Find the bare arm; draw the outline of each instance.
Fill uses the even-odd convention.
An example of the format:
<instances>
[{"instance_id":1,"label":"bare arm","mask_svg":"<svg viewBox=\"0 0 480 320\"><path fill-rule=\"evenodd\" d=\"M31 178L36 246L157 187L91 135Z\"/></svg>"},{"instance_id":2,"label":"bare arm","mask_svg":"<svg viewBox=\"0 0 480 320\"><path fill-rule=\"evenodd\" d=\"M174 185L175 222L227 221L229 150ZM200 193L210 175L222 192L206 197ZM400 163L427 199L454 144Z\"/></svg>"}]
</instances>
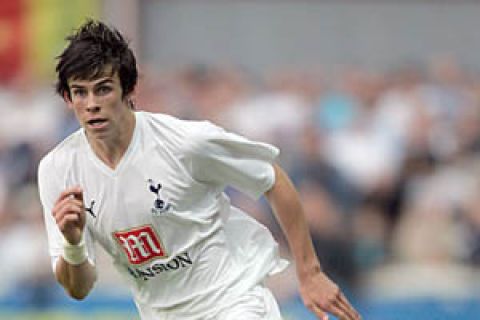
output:
<instances>
[{"instance_id":1,"label":"bare arm","mask_svg":"<svg viewBox=\"0 0 480 320\"><path fill-rule=\"evenodd\" d=\"M62 285L70 296L75 299L80 300L84 299L90 292L96 280L96 272L95 267L90 264L88 260L79 265L72 265L67 262L61 256L56 264L56 268L55 273L57 281Z\"/></svg>"},{"instance_id":2,"label":"bare arm","mask_svg":"<svg viewBox=\"0 0 480 320\"><path fill-rule=\"evenodd\" d=\"M81 243L86 222L85 209L83 203L83 191L78 186L64 191L59 197L56 202L52 212L57 224L65 239L71 246L77 246ZM59 257L56 264L55 273L57 281L62 285L71 297L80 300L85 298L93 287L96 280L96 274L95 267L89 263L88 258L78 263L68 263L64 257Z\"/></svg>"},{"instance_id":3,"label":"bare arm","mask_svg":"<svg viewBox=\"0 0 480 320\"><path fill-rule=\"evenodd\" d=\"M274 165L275 173L275 182L272 188L265 194L270 204L273 209L286 237L296 263L297 271L302 298L305 304L310 310L316 314L318 318L323 320L328 318L325 312L330 312L341 320L358 320L360 317L347 300L338 286L334 283L323 273L318 259L314 250L308 227L305 220L301 203L297 191L285 172L278 165Z\"/></svg>"}]
</instances>

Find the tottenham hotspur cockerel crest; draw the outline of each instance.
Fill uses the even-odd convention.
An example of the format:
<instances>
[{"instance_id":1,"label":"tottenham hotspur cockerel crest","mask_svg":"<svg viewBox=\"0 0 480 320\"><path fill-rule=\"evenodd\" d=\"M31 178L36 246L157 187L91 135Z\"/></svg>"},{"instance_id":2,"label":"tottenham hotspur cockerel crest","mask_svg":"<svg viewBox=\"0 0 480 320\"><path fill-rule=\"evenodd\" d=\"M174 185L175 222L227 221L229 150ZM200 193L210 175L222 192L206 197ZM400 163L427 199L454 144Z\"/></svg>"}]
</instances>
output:
<instances>
[{"instance_id":1,"label":"tottenham hotspur cockerel crest","mask_svg":"<svg viewBox=\"0 0 480 320\"><path fill-rule=\"evenodd\" d=\"M162 198L161 194L161 190L162 186L160 183L155 183L152 179L148 179L149 186L149 190L153 193L155 194L156 198L154 201L153 207L151 211L153 215L158 216L168 211L171 207L171 205L166 198Z\"/></svg>"}]
</instances>

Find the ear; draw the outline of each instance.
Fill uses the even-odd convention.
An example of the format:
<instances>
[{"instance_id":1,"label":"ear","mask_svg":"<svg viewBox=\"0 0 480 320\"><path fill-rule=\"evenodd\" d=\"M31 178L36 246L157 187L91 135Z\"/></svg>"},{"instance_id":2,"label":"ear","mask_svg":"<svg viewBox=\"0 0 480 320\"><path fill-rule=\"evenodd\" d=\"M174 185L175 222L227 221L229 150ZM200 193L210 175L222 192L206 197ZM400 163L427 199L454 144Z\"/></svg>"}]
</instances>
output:
<instances>
[{"instance_id":1,"label":"ear","mask_svg":"<svg viewBox=\"0 0 480 320\"><path fill-rule=\"evenodd\" d=\"M69 109L73 109L73 104L71 100L71 98L68 91L66 89L63 93L63 98L67 105Z\"/></svg>"},{"instance_id":2,"label":"ear","mask_svg":"<svg viewBox=\"0 0 480 320\"><path fill-rule=\"evenodd\" d=\"M131 109L135 109L136 101L136 91L135 89L127 95L125 96L125 100Z\"/></svg>"},{"instance_id":3,"label":"ear","mask_svg":"<svg viewBox=\"0 0 480 320\"><path fill-rule=\"evenodd\" d=\"M137 86L135 85L129 94L126 95L126 98L129 99L135 99L135 97L137 94Z\"/></svg>"}]
</instances>

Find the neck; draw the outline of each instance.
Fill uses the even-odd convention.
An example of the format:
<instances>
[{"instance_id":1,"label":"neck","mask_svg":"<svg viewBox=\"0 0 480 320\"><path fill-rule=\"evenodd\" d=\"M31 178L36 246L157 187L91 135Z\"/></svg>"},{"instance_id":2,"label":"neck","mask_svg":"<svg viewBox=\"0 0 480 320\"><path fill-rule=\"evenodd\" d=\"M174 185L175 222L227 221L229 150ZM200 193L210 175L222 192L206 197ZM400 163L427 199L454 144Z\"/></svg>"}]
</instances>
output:
<instances>
[{"instance_id":1,"label":"neck","mask_svg":"<svg viewBox=\"0 0 480 320\"><path fill-rule=\"evenodd\" d=\"M136 123L135 116L133 112L127 114L122 128L117 128L111 136L104 139L92 139L86 136L93 151L99 159L103 161L109 168L115 169L124 155L131 142Z\"/></svg>"}]
</instances>

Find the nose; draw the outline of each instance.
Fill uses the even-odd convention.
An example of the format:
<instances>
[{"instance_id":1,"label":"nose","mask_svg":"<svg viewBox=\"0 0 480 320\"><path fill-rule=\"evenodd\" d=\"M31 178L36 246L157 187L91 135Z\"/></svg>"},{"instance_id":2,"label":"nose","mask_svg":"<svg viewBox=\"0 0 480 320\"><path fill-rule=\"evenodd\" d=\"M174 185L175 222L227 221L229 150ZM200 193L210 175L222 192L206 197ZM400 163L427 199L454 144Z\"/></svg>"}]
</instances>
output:
<instances>
[{"instance_id":1,"label":"nose","mask_svg":"<svg viewBox=\"0 0 480 320\"><path fill-rule=\"evenodd\" d=\"M88 112L96 112L100 111L100 105L97 98L94 93L89 93L88 96L87 104L87 108L86 108Z\"/></svg>"}]
</instances>

